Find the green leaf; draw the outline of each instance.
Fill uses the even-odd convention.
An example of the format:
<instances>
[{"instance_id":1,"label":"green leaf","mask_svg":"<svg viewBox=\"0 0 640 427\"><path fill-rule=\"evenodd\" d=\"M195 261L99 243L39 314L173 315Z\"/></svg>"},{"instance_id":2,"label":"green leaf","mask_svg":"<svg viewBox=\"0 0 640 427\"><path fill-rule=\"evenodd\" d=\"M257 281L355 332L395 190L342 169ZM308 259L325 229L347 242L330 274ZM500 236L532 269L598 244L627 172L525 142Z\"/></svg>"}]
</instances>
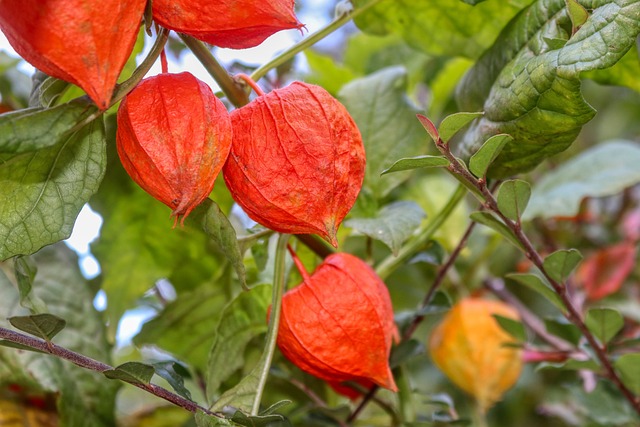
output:
<instances>
[{"instance_id":1,"label":"green leaf","mask_svg":"<svg viewBox=\"0 0 640 427\"><path fill-rule=\"evenodd\" d=\"M522 244L518 241L516 237L513 233L506 225L493 215L491 213L482 211L474 212L469 217L474 221L484 225L492 229L497 232L504 237L515 246L523 250Z\"/></svg>"},{"instance_id":2,"label":"green leaf","mask_svg":"<svg viewBox=\"0 0 640 427\"><path fill-rule=\"evenodd\" d=\"M395 0L380 2L354 20L362 31L378 35L392 33L401 35L408 44L415 48L434 55L451 56L466 56L474 59L490 45L504 26L528 1L518 2L483 2L474 6L459 1L443 0L417 1L413 0ZM370 0L354 0L355 7L362 7Z\"/></svg>"},{"instance_id":3,"label":"green leaf","mask_svg":"<svg viewBox=\"0 0 640 427\"><path fill-rule=\"evenodd\" d=\"M195 420L197 427L231 427L235 425L232 422L225 419L219 418L212 416L206 414L201 411L197 411L195 415Z\"/></svg>"},{"instance_id":4,"label":"green leaf","mask_svg":"<svg viewBox=\"0 0 640 427\"><path fill-rule=\"evenodd\" d=\"M37 151L25 153L6 158L0 157L0 251L0 261L12 256L30 254L44 246L69 237L74 223L79 211L97 189L102 179L106 165L104 127L101 119L97 119L56 145Z\"/></svg>"},{"instance_id":5,"label":"green leaf","mask_svg":"<svg viewBox=\"0 0 640 427\"><path fill-rule=\"evenodd\" d=\"M388 168L382 171L381 175L383 175L394 172L410 170L421 168L446 167L451 163L443 156L424 155L408 158L403 158L398 160Z\"/></svg>"},{"instance_id":6,"label":"green leaf","mask_svg":"<svg viewBox=\"0 0 640 427\"><path fill-rule=\"evenodd\" d=\"M596 3L591 15L581 29L572 36L563 29L570 24L564 0L536 1L511 22L465 77L458 88L458 102L461 109L469 111L484 109L485 116L472 125L464 136L462 158L469 156L490 136L501 133L511 134L514 140L506 145L489 170L488 176L500 178L530 170L545 159L566 149L574 140L584 124L593 118L595 111L584 99L581 93L580 72L610 67L623 57L634 44L640 29L640 4L634 0L613 1L605 0ZM545 39L559 38L568 40L564 47L558 49L546 44Z\"/></svg>"},{"instance_id":7,"label":"green leaf","mask_svg":"<svg viewBox=\"0 0 640 427\"><path fill-rule=\"evenodd\" d=\"M152 366L138 362L127 362L113 369L104 371L102 372L107 378L121 380L133 384L149 384L150 381L155 371Z\"/></svg>"},{"instance_id":8,"label":"green leaf","mask_svg":"<svg viewBox=\"0 0 640 427\"><path fill-rule=\"evenodd\" d=\"M32 390L43 390L58 394L57 405L60 425L75 426L110 427L115 425L115 396L119 383L106 381L101 373L88 370L49 355L32 352L18 352L13 349L0 348L0 384L16 383ZM64 332L56 336L55 340L58 345L105 363L110 363L111 349L107 341L102 314L97 312L93 304L94 292L79 271L77 256L63 244L59 243L44 248L34 255L33 259L38 267L38 273L34 280L32 293L44 302L52 314L66 320L67 324ZM19 294L10 282L3 280L0 273L0 326L5 327L9 326L4 318L29 314L27 310L19 306Z\"/></svg>"},{"instance_id":9,"label":"green leaf","mask_svg":"<svg viewBox=\"0 0 640 427\"><path fill-rule=\"evenodd\" d=\"M587 425L610 426L629 427L638 425L639 420L638 415L628 403L617 388L607 381L601 380L596 385L595 389L588 392L581 386L577 384L570 386L568 390L572 401L579 405L577 410L587 415L589 422L587 420L579 425Z\"/></svg>"},{"instance_id":10,"label":"green leaf","mask_svg":"<svg viewBox=\"0 0 640 427\"><path fill-rule=\"evenodd\" d=\"M640 59L637 49L630 49L615 65L609 68L601 70L596 70L582 73L581 77L591 79L603 85L614 85L625 86L640 93L640 81L637 77L640 73Z\"/></svg>"},{"instance_id":11,"label":"green leaf","mask_svg":"<svg viewBox=\"0 0 640 427\"><path fill-rule=\"evenodd\" d=\"M391 249L394 255L397 255L400 248L407 238L409 238L418 227L426 215L420 206L413 202L407 201L397 201L383 207L374 218L353 218L345 222L345 226L352 228L374 239L380 240Z\"/></svg>"},{"instance_id":12,"label":"green leaf","mask_svg":"<svg viewBox=\"0 0 640 427\"><path fill-rule=\"evenodd\" d=\"M156 374L167 381L177 394L189 400L193 400L190 392L184 385L184 381L185 377L190 377L188 370L183 366L177 362L173 361L164 361L151 364Z\"/></svg>"},{"instance_id":13,"label":"green leaf","mask_svg":"<svg viewBox=\"0 0 640 427\"><path fill-rule=\"evenodd\" d=\"M461 112L459 113L455 113L448 116L443 119L438 128L438 132L442 141L446 143L457 133L468 124L475 119L484 115L484 112Z\"/></svg>"},{"instance_id":14,"label":"green leaf","mask_svg":"<svg viewBox=\"0 0 640 427\"><path fill-rule=\"evenodd\" d=\"M571 217L578 214L581 201L586 197L601 197L615 195L623 190L640 182L640 148L637 143L632 141L615 140L600 144L583 152L555 169L545 174L534 186L529 206L525 218L530 219L536 217L549 218L557 216L564 216Z\"/></svg>"},{"instance_id":15,"label":"green leaf","mask_svg":"<svg viewBox=\"0 0 640 427\"><path fill-rule=\"evenodd\" d=\"M99 240L91 247L100 264L103 278L102 287L106 293L109 302L106 312L109 322L110 335L114 336L121 315L133 306L136 301L160 279L170 278L181 269L188 269L189 276L181 275L179 280L172 281L173 286L179 289L192 289L217 277L222 269L214 252L208 243L210 239L199 229L188 227L171 229L173 222L170 218L170 210L163 204L154 199L137 186L131 186L130 192L116 191L115 181L111 180L108 184L114 186L101 189L112 198L105 209L98 209L105 219ZM189 280L198 280L195 284Z\"/></svg>"},{"instance_id":16,"label":"green leaf","mask_svg":"<svg viewBox=\"0 0 640 427\"><path fill-rule=\"evenodd\" d=\"M227 301L227 297L224 290L214 285L215 281L199 288L194 291L179 294L176 300L170 303L154 318L145 323L133 341L138 346L145 344L154 344L189 364L203 373L207 367L207 361L221 313ZM219 277L217 281L223 281Z\"/></svg>"},{"instance_id":17,"label":"green leaf","mask_svg":"<svg viewBox=\"0 0 640 427\"><path fill-rule=\"evenodd\" d=\"M231 419L233 422L241 426L252 427L290 427L291 425L285 418L284 416L276 414L249 416L240 411L236 411Z\"/></svg>"},{"instance_id":18,"label":"green leaf","mask_svg":"<svg viewBox=\"0 0 640 427\"><path fill-rule=\"evenodd\" d=\"M640 395L640 353L634 353L632 354L625 354L619 357L614 363L615 368L619 372L621 379L626 386L636 395Z\"/></svg>"},{"instance_id":19,"label":"green leaf","mask_svg":"<svg viewBox=\"0 0 640 427\"><path fill-rule=\"evenodd\" d=\"M291 400L282 400L273 404L260 412L260 415L269 415L274 413L281 408L290 404L293 403Z\"/></svg>"},{"instance_id":20,"label":"green leaf","mask_svg":"<svg viewBox=\"0 0 640 427\"><path fill-rule=\"evenodd\" d=\"M520 180L510 180L504 182L500 187L497 199L498 207L499 209L505 216L514 221L519 221L528 204L531 193L531 189L528 182Z\"/></svg>"},{"instance_id":21,"label":"green leaf","mask_svg":"<svg viewBox=\"0 0 640 427\"><path fill-rule=\"evenodd\" d=\"M35 73L32 77L32 88L29 100L29 107L51 107L55 102L59 100L61 96L71 83L51 77L37 69Z\"/></svg>"},{"instance_id":22,"label":"green leaf","mask_svg":"<svg viewBox=\"0 0 640 427\"><path fill-rule=\"evenodd\" d=\"M312 73L304 78L306 82L321 86L329 92L334 95L346 84L357 77L353 70L336 62L335 58L330 55L325 55L308 48L304 53Z\"/></svg>"},{"instance_id":23,"label":"green leaf","mask_svg":"<svg viewBox=\"0 0 640 427\"><path fill-rule=\"evenodd\" d=\"M495 314L491 316L493 316L501 328L520 342L525 342L527 339L526 332L524 326L521 322L511 318Z\"/></svg>"},{"instance_id":24,"label":"green leaf","mask_svg":"<svg viewBox=\"0 0 640 427\"><path fill-rule=\"evenodd\" d=\"M608 343L621 330L624 325L624 320L619 311L607 308L593 308L588 311L585 319L585 323L591 332L604 344Z\"/></svg>"},{"instance_id":25,"label":"green leaf","mask_svg":"<svg viewBox=\"0 0 640 427\"><path fill-rule=\"evenodd\" d=\"M363 187L365 191L369 191L377 199L381 199L410 176L410 172L399 173L381 178L380 173L390 166L391 160L424 154L427 148L424 142L424 135L421 125L414 119L417 108L407 99L407 73L403 67L390 67L360 79L354 80L343 87L339 93L339 98L351 114L361 132L367 156L366 172Z\"/></svg>"},{"instance_id":26,"label":"green leaf","mask_svg":"<svg viewBox=\"0 0 640 427\"><path fill-rule=\"evenodd\" d=\"M63 329L65 328L66 324L65 320L57 316L45 313L27 316L18 316L7 318L11 325L20 330L28 333L44 340L49 341Z\"/></svg>"},{"instance_id":27,"label":"green leaf","mask_svg":"<svg viewBox=\"0 0 640 427\"><path fill-rule=\"evenodd\" d=\"M548 332L563 339L564 340L577 346L579 342L582 335L581 331L574 325L570 323L564 319L559 320L553 319L545 319L544 321L547 332Z\"/></svg>"},{"instance_id":28,"label":"green leaf","mask_svg":"<svg viewBox=\"0 0 640 427\"><path fill-rule=\"evenodd\" d=\"M532 290L538 293L548 300L562 312L565 313L566 309L560 298L545 279L534 274L526 273L509 273L505 277L516 281L526 286Z\"/></svg>"},{"instance_id":29,"label":"green leaf","mask_svg":"<svg viewBox=\"0 0 640 427\"><path fill-rule=\"evenodd\" d=\"M32 287L37 271L37 267L31 258L22 256L18 257L14 257L14 272L20 295L20 305L29 309L33 313L43 313L47 311L46 304L32 293Z\"/></svg>"},{"instance_id":30,"label":"green leaf","mask_svg":"<svg viewBox=\"0 0 640 427\"><path fill-rule=\"evenodd\" d=\"M207 198L201 204L196 207L187 219L187 223L198 224L202 229L221 249L233 266L243 287L246 288L246 275L243 261L243 257L239 247L235 230L226 216L215 202Z\"/></svg>"},{"instance_id":31,"label":"green leaf","mask_svg":"<svg viewBox=\"0 0 640 427\"><path fill-rule=\"evenodd\" d=\"M544 259L543 266L548 275L554 280L559 283L563 283L566 279L573 271L583 258L579 251L575 249L571 249L567 250L559 250L549 255Z\"/></svg>"},{"instance_id":32,"label":"green leaf","mask_svg":"<svg viewBox=\"0 0 640 427\"><path fill-rule=\"evenodd\" d=\"M477 177L484 177L489 167L499 154L505 145L514 139L510 135L504 134L499 134L491 137L484 142L478 150L478 151L471 156L469 162L469 170Z\"/></svg>"},{"instance_id":33,"label":"green leaf","mask_svg":"<svg viewBox=\"0 0 640 427\"><path fill-rule=\"evenodd\" d=\"M70 133L80 122L96 112L97 108L87 99L81 99L51 108L28 108L0 115L0 152L18 154L41 149L59 144L69 139Z\"/></svg>"},{"instance_id":34,"label":"green leaf","mask_svg":"<svg viewBox=\"0 0 640 427\"><path fill-rule=\"evenodd\" d=\"M536 371L546 369L568 370L572 370L576 371L581 370L588 370L597 371L600 367L598 363L591 359L584 360L568 359L567 361L560 363L554 363L544 362L540 364L536 367Z\"/></svg>"},{"instance_id":35,"label":"green leaf","mask_svg":"<svg viewBox=\"0 0 640 427\"><path fill-rule=\"evenodd\" d=\"M426 350L423 343L414 339L408 339L410 340L403 341L398 345L393 347L389 360L389 366L393 369L403 364L414 357L424 354Z\"/></svg>"},{"instance_id":36,"label":"green leaf","mask_svg":"<svg viewBox=\"0 0 640 427\"><path fill-rule=\"evenodd\" d=\"M219 392L220 384L245 365L244 353L248 344L255 338L267 331L267 308L271 301L271 285L260 285L253 288L248 292L243 292L226 306L217 325L214 341L210 349L207 373L207 396L209 400L213 400Z\"/></svg>"},{"instance_id":37,"label":"green leaf","mask_svg":"<svg viewBox=\"0 0 640 427\"><path fill-rule=\"evenodd\" d=\"M567 8L572 25L572 34L574 34L579 28L583 26L588 19L589 15L586 9L576 0L565 0Z\"/></svg>"}]
</instances>

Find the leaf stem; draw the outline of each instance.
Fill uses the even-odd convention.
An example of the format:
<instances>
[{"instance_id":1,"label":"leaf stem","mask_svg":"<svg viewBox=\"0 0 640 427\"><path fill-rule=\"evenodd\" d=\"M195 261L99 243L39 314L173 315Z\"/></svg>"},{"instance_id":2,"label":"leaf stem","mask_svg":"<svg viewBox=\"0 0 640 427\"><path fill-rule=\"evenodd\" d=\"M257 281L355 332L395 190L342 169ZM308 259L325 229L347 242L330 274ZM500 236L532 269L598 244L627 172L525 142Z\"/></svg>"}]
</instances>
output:
<instances>
[{"instance_id":1,"label":"leaf stem","mask_svg":"<svg viewBox=\"0 0 640 427\"><path fill-rule=\"evenodd\" d=\"M276 345L282 305L282 298L284 291L286 266L285 265L287 246L290 236L289 234L280 234L278 239L275 256L274 277L271 312L266 341L266 358L261 371L254 401L252 406L251 415L258 415L262 396L268 376Z\"/></svg>"},{"instance_id":2,"label":"leaf stem","mask_svg":"<svg viewBox=\"0 0 640 427\"><path fill-rule=\"evenodd\" d=\"M90 370L100 372L114 369L113 367L50 342L0 327L0 339L24 346L39 352L46 353L71 362L80 367ZM198 405L194 402L173 393L159 386L149 383L137 383L131 382L130 384L194 413L201 411L209 415L224 418L223 415L211 411Z\"/></svg>"},{"instance_id":3,"label":"leaf stem","mask_svg":"<svg viewBox=\"0 0 640 427\"><path fill-rule=\"evenodd\" d=\"M204 43L186 34L179 33L180 37L187 46L203 65L207 71L211 75L232 104L236 107L240 107L247 104L249 100L248 94L244 90L242 86L238 83L216 59Z\"/></svg>"},{"instance_id":4,"label":"leaf stem","mask_svg":"<svg viewBox=\"0 0 640 427\"><path fill-rule=\"evenodd\" d=\"M400 266L404 264L412 257L423 248L423 247L440 227L449 217L451 213L466 194L464 187L459 185L453 194L442 209L430 222L420 228L416 236L400 249L397 256L390 255L381 262L376 268L376 273L384 280Z\"/></svg>"},{"instance_id":5,"label":"leaf stem","mask_svg":"<svg viewBox=\"0 0 640 427\"><path fill-rule=\"evenodd\" d=\"M266 75L271 70L283 64L292 58L297 54L308 48L337 30L360 14L384 0L372 0L365 5L349 12L343 13L330 23L323 28L295 44L268 62L257 69L251 74L251 78L255 81L257 81Z\"/></svg>"}]
</instances>

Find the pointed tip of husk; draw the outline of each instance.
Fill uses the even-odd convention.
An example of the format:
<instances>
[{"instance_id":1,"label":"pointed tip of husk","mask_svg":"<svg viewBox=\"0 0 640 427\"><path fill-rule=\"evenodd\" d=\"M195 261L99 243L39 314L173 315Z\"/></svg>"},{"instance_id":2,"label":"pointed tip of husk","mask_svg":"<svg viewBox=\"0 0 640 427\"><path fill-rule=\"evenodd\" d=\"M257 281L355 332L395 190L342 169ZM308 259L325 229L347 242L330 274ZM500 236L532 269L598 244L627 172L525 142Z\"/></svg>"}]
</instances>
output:
<instances>
[{"instance_id":1,"label":"pointed tip of husk","mask_svg":"<svg viewBox=\"0 0 640 427\"><path fill-rule=\"evenodd\" d=\"M370 378L371 381L380 386L394 392L398 392L398 388L396 384L394 379L393 374L388 364L385 371L379 375L377 375L374 377Z\"/></svg>"},{"instance_id":2,"label":"pointed tip of husk","mask_svg":"<svg viewBox=\"0 0 640 427\"><path fill-rule=\"evenodd\" d=\"M339 224L336 224L335 219L331 219L325 223L325 229L323 233L322 231L321 237L322 237L335 248L338 248L337 231Z\"/></svg>"}]
</instances>

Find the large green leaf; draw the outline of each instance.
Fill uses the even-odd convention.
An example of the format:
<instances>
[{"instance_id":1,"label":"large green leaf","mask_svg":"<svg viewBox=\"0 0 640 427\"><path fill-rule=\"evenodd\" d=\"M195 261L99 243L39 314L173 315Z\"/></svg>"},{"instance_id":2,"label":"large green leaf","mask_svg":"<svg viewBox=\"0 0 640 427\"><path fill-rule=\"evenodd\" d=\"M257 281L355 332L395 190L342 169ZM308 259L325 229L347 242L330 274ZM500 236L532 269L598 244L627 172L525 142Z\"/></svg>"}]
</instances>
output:
<instances>
[{"instance_id":1,"label":"large green leaf","mask_svg":"<svg viewBox=\"0 0 640 427\"><path fill-rule=\"evenodd\" d=\"M640 29L640 2L636 0L583 0L582 4L593 11L587 21L575 34L571 36L571 22L565 8L565 0L539 0L518 15L502 32L493 46L484 54L459 85L458 98L460 108L465 111L484 110L486 115L474 123L465 135L462 148L463 157L469 156L490 136L500 133L510 134L515 140L506 145L490 169L489 176L504 177L531 169L550 156L564 150L572 143L584 124L596 113L581 95L580 72L611 67L633 46ZM566 41L561 47L557 39Z\"/></svg>"},{"instance_id":2,"label":"large green leaf","mask_svg":"<svg viewBox=\"0 0 640 427\"><path fill-rule=\"evenodd\" d=\"M113 337L120 317L127 309L133 308L134 301L139 298L159 280L163 278L170 278L175 270L186 265L195 270L206 270L211 278L215 270L210 270L217 265L210 262L214 257L203 232L194 228L180 227L172 228L173 223L168 208L145 193L136 186L130 193L114 193L118 196L109 208L109 216L102 229L99 241L91 246L101 265L103 276L102 286L108 297L107 315L110 321L110 331ZM180 289L190 288L197 285L174 281L173 285ZM193 278L197 279L199 275L187 277L181 274L182 279Z\"/></svg>"},{"instance_id":3,"label":"large green leaf","mask_svg":"<svg viewBox=\"0 0 640 427\"><path fill-rule=\"evenodd\" d=\"M0 152L13 153L23 153L55 145L69 138L69 132L81 121L97 111L96 107L87 99L81 98L75 101L50 108L29 108L0 115Z\"/></svg>"},{"instance_id":4,"label":"large green leaf","mask_svg":"<svg viewBox=\"0 0 640 427\"><path fill-rule=\"evenodd\" d=\"M261 285L242 293L225 307L216 330L215 339L211 348L208 365L207 396L211 402L219 393L220 384L227 379L236 371L244 366L244 352L249 342L259 335L267 331L267 309L271 301L272 286L268 285Z\"/></svg>"},{"instance_id":5,"label":"large green leaf","mask_svg":"<svg viewBox=\"0 0 640 427\"><path fill-rule=\"evenodd\" d=\"M47 245L69 237L76 218L81 208L97 190L104 174L106 165L105 144L105 133L102 119L97 119L55 145L44 149L7 157L0 156L0 238L0 260L16 255L30 254Z\"/></svg>"},{"instance_id":6,"label":"large green leaf","mask_svg":"<svg viewBox=\"0 0 640 427\"><path fill-rule=\"evenodd\" d=\"M381 241L390 248L396 256L404 241L413 234L425 217L425 213L420 206L413 202L405 201L397 201L382 208L374 218L353 218L345 222L345 226L350 227L370 237Z\"/></svg>"},{"instance_id":7,"label":"large green leaf","mask_svg":"<svg viewBox=\"0 0 640 427\"><path fill-rule=\"evenodd\" d=\"M377 198L382 198L409 177L410 171L381 177L381 172L390 166L395 160L405 157L411 157L426 153L427 147L424 138L424 132L415 117L417 110L406 97L407 74L403 67L393 67L384 69L369 76L355 80L344 86L338 95L353 117L362 135L367 155L366 175L363 187Z\"/></svg>"},{"instance_id":8,"label":"large green leaf","mask_svg":"<svg viewBox=\"0 0 640 427\"><path fill-rule=\"evenodd\" d=\"M550 218L556 216L565 216L570 217L578 214L582 199L586 197L603 197L617 194L623 190L640 182L640 147L636 142L619 140L600 144L595 147L585 151L542 177L534 187L528 208L523 219L530 219L534 217Z\"/></svg>"},{"instance_id":9,"label":"large green leaf","mask_svg":"<svg viewBox=\"0 0 640 427\"><path fill-rule=\"evenodd\" d=\"M61 419L60 425L77 426L106 427L115 425L114 415L115 397L118 384L107 380L99 373L76 366L69 362L44 354L29 352L21 352L8 348L0 348L0 383L16 383L31 389L39 389L59 393L58 404ZM38 267L32 291L46 304L48 311L66 320L67 326L54 338L57 344L105 363L110 363L110 352L101 315L93 306L93 293L78 269L77 258L63 243L46 248L33 255ZM29 314L16 303L20 299L17 290L6 280L0 279L0 326L10 327L4 318Z\"/></svg>"},{"instance_id":10,"label":"large green leaf","mask_svg":"<svg viewBox=\"0 0 640 427\"><path fill-rule=\"evenodd\" d=\"M495 39L499 31L519 10L531 2L526 0L505 2L501 1L492 1L472 6L457 0L433 0L427 1L405 0L380 1L379 3L356 19L356 24L364 31L379 35L393 33L401 35L408 44L425 52L436 55L478 57ZM359 7L367 3L371 0L354 0L355 5Z\"/></svg>"},{"instance_id":11,"label":"large green leaf","mask_svg":"<svg viewBox=\"0 0 640 427\"><path fill-rule=\"evenodd\" d=\"M145 323L134 339L134 343L139 346L146 344L154 344L188 363L196 369L203 372L206 370L209 353L215 335L221 312L227 301L227 297L224 291L217 287L210 285L201 287L194 291L179 294L176 300L170 303L154 318Z\"/></svg>"}]
</instances>

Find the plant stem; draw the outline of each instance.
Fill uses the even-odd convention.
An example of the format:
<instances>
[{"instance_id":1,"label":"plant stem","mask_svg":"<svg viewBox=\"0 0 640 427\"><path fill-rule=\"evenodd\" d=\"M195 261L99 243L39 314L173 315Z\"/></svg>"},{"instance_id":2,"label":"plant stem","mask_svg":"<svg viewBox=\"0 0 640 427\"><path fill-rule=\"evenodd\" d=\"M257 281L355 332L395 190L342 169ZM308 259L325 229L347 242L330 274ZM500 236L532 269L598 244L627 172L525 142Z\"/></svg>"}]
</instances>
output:
<instances>
[{"instance_id":1,"label":"plant stem","mask_svg":"<svg viewBox=\"0 0 640 427\"><path fill-rule=\"evenodd\" d=\"M248 94L244 90L242 86L236 82L230 74L226 70L216 59L204 43L186 34L180 33L178 34L187 46L198 59L220 87L227 97L230 102L236 107L240 107L247 104L249 100Z\"/></svg>"},{"instance_id":2,"label":"plant stem","mask_svg":"<svg viewBox=\"0 0 640 427\"><path fill-rule=\"evenodd\" d=\"M121 83L117 86L111 99L110 106L114 105L125 97L144 77L149 71L157 59L163 51L169 34L169 30L161 28L158 33L155 41L149 53L138 67L135 69L130 78Z\"/></svg>"},{"instance_id":3,"label":"plant stem","mask_svg":"<svg viewBox=\"0 0 640 427\"><path fill-rule=\"evenodd\" d=\"M548 281L565 306L566 310L565 317L579 329L593 350L605 372L605 376L616 386L637 413L640 414L640 401L628 387L621 380L608 357L606 350L598 341L587 327L578 311L573 304L567 292L567 287L562 283L558 282L551 277L544 267L542 257L525 234L519 221L514 221L507 217L500 211L496 199L483 178L478 179L474 176L464 167L459 162L451 152L450 147L440 139L435 143L438 149L450 162L448 170L460 179L465 181L479 192L485 200L485 207L497 215L504 224L511 230L522 247L525 254L540 271Z\"/></svg>"},{"instance_id":4,"label":"plant stem","mask_svg":"<svg viewBox=\"0 0 640 427\"><path fill-rule=\"evenodd\" d=\"M271 312L266 341L267 341L266 349L267 353L265 362L260 373L258 385L251 412L251 415L258 415L262 396L275 350L281 313L282 300L285 284L285 262L287 247L290 235L286 234L281 234L278 239L275 256L274 277Z\"/></svg>"},{"instance_id":5,"label":"plant stem","mask_svg":"<svg viewBox=\"0 0 640 427\"><path fill-rule=\"evenodd\" d=\"M289 60L299 53L310 47L319 41L323 39L368 9L385 0L371 0L369 3L348 13L343 14L327 25L323 28L297 43L254 71L250 77L255 81L257 81L266 75L271 70L281 65Z\"/></svg>"},{"instance_id":6,"label":"plant stem","mask_svg":"<svg viewBox=\"0 0 640 427\"><path fill-rule=\"evenodd\" d=\"M401 248L397 256L390 255L379 264L376 269L376 273L384 280L401 265L402 265L418 252L449 217L451 213L466 194L464 187L460 185L453 194L439 213L428 223L424 226L420 228L416 236Z\"/></svg>"},{"instance_id":7,"label":"plant stem","mask_svg":"<svg viewBox=\"0 0 640 427\"><path fill-rule=\"evenodd\" d=\"M71 362L80 367L94 371L101 372L114 369L112 366L95 360L55 344L30 336L4 328L0 328L0 338L4 340L24 346L34 350L49 354ZM149 383L130 383L130 384L168 401L193 413L200 411L213 416L224 418L224 416L213 412L196 404L195 402L184 398L156 385Z\"/></svg>"}]
</instances>

